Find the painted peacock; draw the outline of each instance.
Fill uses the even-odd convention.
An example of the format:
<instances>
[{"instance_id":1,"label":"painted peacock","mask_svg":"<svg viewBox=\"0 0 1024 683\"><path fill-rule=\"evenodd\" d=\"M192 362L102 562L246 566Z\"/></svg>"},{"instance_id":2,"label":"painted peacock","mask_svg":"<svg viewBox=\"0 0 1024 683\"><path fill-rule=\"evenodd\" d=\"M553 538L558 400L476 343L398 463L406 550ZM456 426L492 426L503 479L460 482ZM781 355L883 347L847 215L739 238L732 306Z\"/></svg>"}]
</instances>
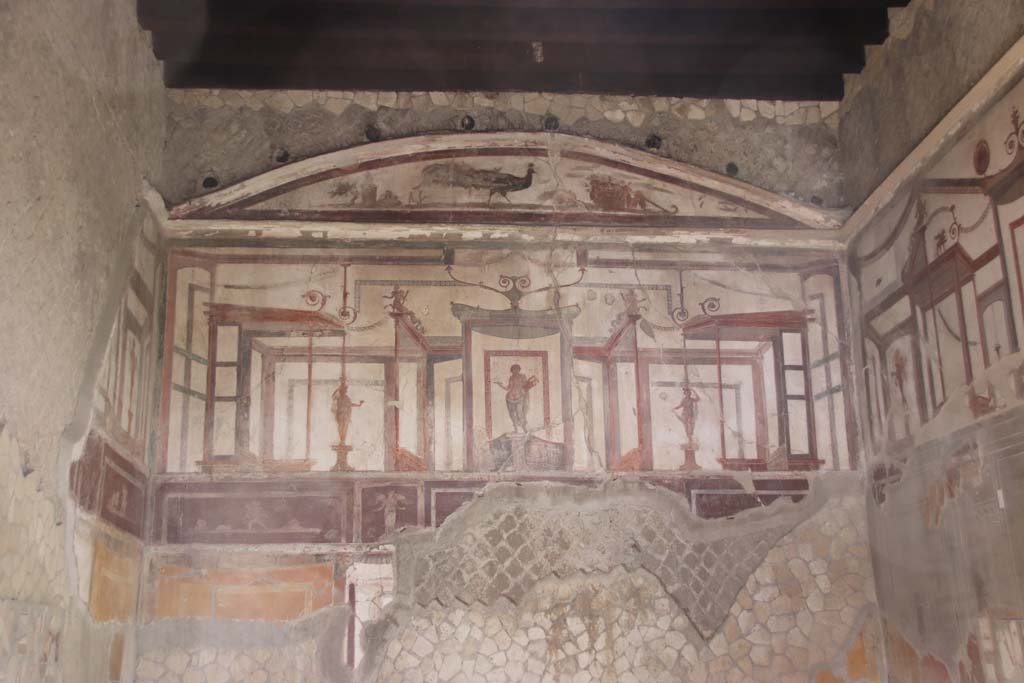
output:
<instances>
[{"instance_id":1,"label":"painted peacock","mask_svg":"<svg viewBox=\"0 0 1024 683\"><path fill-rule=\"evenodd\" d=\"M535 169L533 163L529 164L524 175L520 176L494 169L482 169L460 162L447 162L428 166L423 170L422 185L450 186L470 190L488 190L488 204L496 194L509 201L508 193L525 190L532 185Z\"/></svg>"}]
</instances>

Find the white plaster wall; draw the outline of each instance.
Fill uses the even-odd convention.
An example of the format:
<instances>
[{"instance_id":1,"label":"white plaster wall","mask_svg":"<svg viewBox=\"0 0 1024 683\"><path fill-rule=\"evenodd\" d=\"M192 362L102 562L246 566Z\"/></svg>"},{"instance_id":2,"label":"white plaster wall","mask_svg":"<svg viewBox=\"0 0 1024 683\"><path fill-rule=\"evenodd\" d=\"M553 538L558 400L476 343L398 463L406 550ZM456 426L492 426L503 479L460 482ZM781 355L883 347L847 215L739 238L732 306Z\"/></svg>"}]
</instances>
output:
<instances>
[{"instance_id":1,"label":"white plaster wall","mask_svg":"<svg viewBox=\"0 0 1024 683\"><path fill-rule=\"evenodd\" d=\"M141 200L142 178L160 166L164 121L164 93L148 40L139 30L131 0L8 0L0 5L0 124L4 151L0 159L0 449L0 631L12 637L0 639L0 662L14 662L16 623L36 622L41 628L26 634L27 646L37 654L30 668L17 669L13 681L56 680L67 662L77 668L62 675L65 680L92 680L94 671L105 671L107 637L81 621L81 603L69 597L76 582L68 566L75 553L66 546L66 530L74 526L67 516L67 477L72 442L84 436L96 377L132 259L132 249L146 212ZM75 654L102 645L96 667L82 667ZM63 617L60 612L73 604L77 609ZM58 659L54 638L61 640Z\"/></svg>"}]
</instances>

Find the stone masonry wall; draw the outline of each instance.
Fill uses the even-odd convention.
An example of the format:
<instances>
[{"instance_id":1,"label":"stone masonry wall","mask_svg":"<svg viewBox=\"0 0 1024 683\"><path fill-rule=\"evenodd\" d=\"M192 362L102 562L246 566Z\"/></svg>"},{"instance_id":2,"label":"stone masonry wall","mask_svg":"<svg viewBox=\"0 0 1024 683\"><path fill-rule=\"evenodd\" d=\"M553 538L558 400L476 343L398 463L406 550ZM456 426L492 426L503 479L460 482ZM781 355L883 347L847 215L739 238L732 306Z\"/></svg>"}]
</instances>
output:
<instances>
[{"instance_id":1,"label":"stone masonry wall","mask_svg":"<svg viewBox=\"0 0 1024 683\"><path fill-rule=\"evenodd\" d=\"M365 681L773 681L878 681L878 633L862 503L855 480L817 479L811 497L799 504L780 504L726 521L696 522L665 492L617 481L599 490L550 485L498 486L450 518L434 539L420 535L398 543L398 593L394 604L369 637L370 654L357 674Z\"/></svg>"},{"instance_id":2,"label":"stone masonry wall","mask_svg":"<svg viewBox=\"0 0 1024 683\"><path fill-rule=\"evenodd\" d=\"M315 661L315 645L311 640L300 644L275 648L259 647L217 648L197 646L187 649L156 650L140 659L135 670L136 682L141 683L168 683L172 682L193 683L236 681L250 683L302 683L309 680L318 680L316 670L312 665Z\"/></svg>"}]
</instances>

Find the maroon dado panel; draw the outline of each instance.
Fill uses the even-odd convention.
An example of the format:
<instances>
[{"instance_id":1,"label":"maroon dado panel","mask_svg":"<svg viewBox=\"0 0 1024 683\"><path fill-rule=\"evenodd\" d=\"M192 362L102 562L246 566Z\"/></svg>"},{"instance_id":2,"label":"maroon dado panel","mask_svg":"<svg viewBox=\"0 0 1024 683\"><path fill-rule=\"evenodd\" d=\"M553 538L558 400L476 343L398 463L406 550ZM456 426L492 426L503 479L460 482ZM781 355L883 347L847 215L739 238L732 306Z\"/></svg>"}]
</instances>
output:
<instances>
[{"instance_id":1,"label":"maroon dado panel","mask_svg":"<svg viewBox=\"0 0 1024 683\"><path fill-rule=\"evenodd\" d=\"M802 500L809 490L809 481L804 478L780 478L776 477L754 478L752 491L748 490L738 481L730 476L684 478L651 476L644 479L677 492L685 496L692 511L699 517L709 519L729 517L748 509L769 505L777 499L785 497L795 502Z\"/></svg>"},{"instance_id":2,"label":"maroon dado panel","mask_svg":"<svg viewBox=\"0 0 1024 683\"><path fill-rule=\"evenodd\" d=\"M425 511L427 523L431 526L438 527L453 513L463 505L467 503L485 487L487 481L427 481L425 485Z\"/></svg>"},{"instance_id":3,"label":"maroon dado panel","mask_svg":"<svg viewBox=\"0 0 1024 683\"><path fill-rule=\"evenodd\" d=\"M70 487L72 495L79 507L86 511L94 513L98 511L100 484L102 478L105 441L95 432L91 432L88 436L82 457L71 464L70 473Z\"/></svg>"},{"instance_id":4,"label":"maroon dado panel","mask_svg":"<svg viewBox=\"0 0 1024 683\"><path fill-rule=\"evenodd\" d=\"M156 490L154 511L153 540L158 543L211 543L215 544L264 543L352 543L352 522L353 482L340 480L322 481L296 478L267 481L253 480L183 482L175 481L161 483Z\"/></svg>"},{"instance_id":5,"label":"maroon dado panel","mask_svg":"<svg viewBox=\"0 0 1024 683\"><path fill-rule=\"evenodd\" d=\"M541 476L498 477L485 475L467 475L445 479L403 477L399 480L358 475L330 475L319 479L309 474L262 479L240 478L208 480L167 479L157 482L152 536L155 543L249 544L254 543L367 543L386 542L389 535L404 528L437 527L461 507L471 501L487 484L498 480L520 482L547 480ZM728 517L751 508L767 505L782 497L797 502L807 494L810 482L804 477L755 477L752 491L729 475L706 476L668 475L663 473L639 477L681 495L697 516L710 519ZM581 485L599 485L603 479L591 476L557 477L560 482Z\"/></svg>"},{"instance_id":6,"label":"maroon dado panel","mask_svg":"<svg viewBox=\"0 0 1024 683\"><path fill-rule=\"evenodd\" d=\"M424 510L425 524L435 527L439 527L452 514L475 497L492 480L487 478L461 478L446 480L429 480L424 482ZM568 484L583 485L598 483L597 477L559 477L557 481ZM532 475L524 475L510 480L515 482L545 481L549 479L542 476ZM511 481L506 478L502 481Z\"/></svg>"},{"instance_id":7,"label":"maroon dado panel","mask_svg":"<svg viewBox=\"0 0 1024 683\"><path fill-rule=\"evenodd\" d=\"M662 474L640 475L641 480L666 488L686 498L688 505L696 516L707 519L730 517L746 510L769 505L780 498L786 498L794 502L802 500L809 491L809 480L803 477L766 477L753 479L753 491L746 489L739 481L728 475L706 477L680 476L666 476ZM462 480L424 481L425 496L424 507L426 524L436 527L441 525L446 519L480 492L489 480ZM560 482L581 485L600 483L601 479L590 477L558 478ZM516 481L543 481L543 477L518 477Z\"/></svg>"},{"instance_id":8,"label":"maroon dado panel","mask_svg":"<svg viewBox=\"0 0 1024 683\"><path fill-rule=\"evenodd\" d=\"M359 526L361 533L359 540L363 542L374 542L402 527L424 526L421 512L423 508L422 499L423 488L419 481L409 485L400 485L389 483L361 485L359 494L361 522Z\"/></svg>"},{"instance_id":9,"label":"maroon dado panel","mask_svg":"<svg viewBox=\"0 0 1024 683\"><path fill-rule=\"evenodd\" d=\"M138 538L142 538L144 526L145 494L147 483L146 473L136 464L119 453L112 444L96 431L89 433L82 457L71 465L70 487L73 498L83 510L96 515L109 524Z\"/></svg>"}]
</instances>

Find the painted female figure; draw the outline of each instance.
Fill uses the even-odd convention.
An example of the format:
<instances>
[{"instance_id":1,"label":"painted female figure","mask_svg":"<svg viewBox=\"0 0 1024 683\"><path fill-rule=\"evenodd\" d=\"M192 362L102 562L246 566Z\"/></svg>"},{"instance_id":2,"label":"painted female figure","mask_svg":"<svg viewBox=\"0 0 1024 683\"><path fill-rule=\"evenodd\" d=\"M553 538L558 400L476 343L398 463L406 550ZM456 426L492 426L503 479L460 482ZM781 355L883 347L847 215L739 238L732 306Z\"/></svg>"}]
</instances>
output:
<instances>
[{"instance_id":1,"label":"painted female figure","mask_svg":"<svg viewBox=\"0 0 1024 683\"><path fill-rule=\"evenodd\" d=\"M353 402L349 396L347 382L343 379L338 387L334 392L332 396L332 409L336 420L339 438L339 447L347 446L347 433L351 424L352 410L363 405L363 401Z\"/></svg>"},{"instance_id":2,"label":"painted female figure","mask_svg":"<svg viewBox=\"0 0 1024 683\"><path fill-rule=\"evenodd\" d=\"M688 442L686 446L687 450L693 450L693 436L695 429L698 412L698 406L700 399L697 393L692 387L687 384L683 389L683 393L679 404L673 410L673 412L683 425L685 430Z\"/></svg>"},{"instance_id":3,"label":"painted female figure","mask_svg":"<svg viewBox=\"0 0 1024 683\"><path fill-rule=\"evenodd\" d=\"M513 364L510 369L510 375L507 385L495 380L496 384L506 392L506 404L510 418L513 424L514 431L527 432L526 424L529 402L529 392L538 382L536 376L526 377L522 372L521 365Z\"/></svg>"}]
</instances>

